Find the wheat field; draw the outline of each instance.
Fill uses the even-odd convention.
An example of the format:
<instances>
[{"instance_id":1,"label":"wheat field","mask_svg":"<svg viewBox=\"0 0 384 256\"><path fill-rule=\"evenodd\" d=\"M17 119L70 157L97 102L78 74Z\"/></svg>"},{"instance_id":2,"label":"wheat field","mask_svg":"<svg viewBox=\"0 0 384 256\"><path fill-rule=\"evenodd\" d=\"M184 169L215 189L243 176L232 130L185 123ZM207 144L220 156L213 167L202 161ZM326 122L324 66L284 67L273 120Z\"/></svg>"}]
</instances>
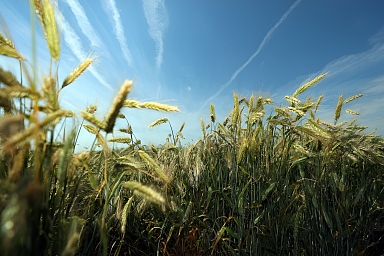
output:
<instances>
[{"instance_id":1,"label":"wheat field","mask_svg":"<svg viewBox=\"0 0 384 256\"><path fill-rule=\"evenodd\" d=\"M324 95L299 101L298 96L308 90L328 74L322 74L300 87L277 104L273 99L259 95L239 99L239 95L234 92L234 107L222 123L217 120L214 106L210 105L210 120L201 119L202 138L193 144L182 144L184 124L175 131L167 116L148 124L148 129L160 125L169 125L170 133L162 145L143 145L133 132L128 116L121 113L122 108L139 108L164 112L178 112L179 108L155 102L142 102L126 99L132 89L133 80L125 80L104 118L97 114L97 105L92 105L76 116L75 112L60 108L59 94L69 86L76 86L77 80L97 59L97 55L90 55L62 81L58 80L60 53L59 34L52 6L46 1L36 0L30 2L44 32L52 64L42 77L27 68L28 61L18 50L7 34L0 34L0 54L20 62L20 77L27 77L26 81L18 80L16 75L0 67L0 142L0 200L1 228L0 233L1 255L381 255L384 250L384 188L383 184L384 140L373 133L363 133L367 126L358 126L355 119L351 122L339 122L342 111L352 115L360 114L348 108L351 102L363 96L359 94L346 99L340 95L334 114L334 123L325 122L316 116ZM80 132L82 128L95 138L92 147L81 153L75 153ZM117 118L126 120L127 126L118 130L126 135L119 137L111 137ZM62 129L63 121L78 117L82 122L72 130ZM64 135L64 141L55 140L59 131Z\"/></svg>"}]
</instances>

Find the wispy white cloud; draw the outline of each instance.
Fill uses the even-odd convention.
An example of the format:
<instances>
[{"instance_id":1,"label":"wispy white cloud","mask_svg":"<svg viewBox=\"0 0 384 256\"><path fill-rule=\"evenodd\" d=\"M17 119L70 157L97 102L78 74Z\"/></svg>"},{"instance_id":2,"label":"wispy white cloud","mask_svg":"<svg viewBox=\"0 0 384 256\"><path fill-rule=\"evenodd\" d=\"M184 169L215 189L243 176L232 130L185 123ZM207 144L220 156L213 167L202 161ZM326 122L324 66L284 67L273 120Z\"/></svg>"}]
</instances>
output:
<instances>
[{"instance_id":1,"label":"wispy white cloud","mask_svg":"<svg viewBox=\"0 0 384 256\"><path fill-rule=\"evenodd\" d=\"M382 27L381 30L370 38L369 41L370 44L383 43L384 41L384 27Z\"/></svg>"},{"instance_id":2,"label":"wispy white cloud","mask_svg":"<svg viewBox=\"0 0 384 256\"><path fill-rule=\"evenodd\" d=\"M366 87L368 88L365 90L364 91L365 94L376 94L376 95L384 92L384 76L383 76L376 78L370 81Z\"/></svg>"},{"instance_id":3,"label":"wispy white cloud","mask_svg":"<svg viewBox=\"0 0 384 256\"><path fill-rule=\"evenodd\" d=\"M101 40L93 28L88 19L83 7L82 7L78 1L79 0L62 0L65 2L69 5L76 18L79 25L82 31L86 36L94 47L102 48L103 44Z\"/></svg>"},{"instance_id":4,"label":"wispy white cloud","mask_svg":"<svg viewBox=\"0 0 384 256\"><path fill-rule=\"evenodd\" d=\"M157 54L156 59L156 66L159 70L163 61L163 45L164 45L163 41L164 33L168 25L168 17L167 12L165 6L164 0L143 0L143 7L146 19L149 26L148 32L155 42Z\"/></svg>"},{"instance_id":5,"label":"wispy white cloud","mask_svg":"<svg viewBox=\"0 0 384 256\"><path fill-rule=\"evenodd\" d=\"M191 87L188 86L187 88L190 92L191 91Z\"/></svg>"},{"instance_id":6,"label":"wispy white cloud","mask_svg":"<svg viewBox=\"0 0 384 256\"><path fill-rule=\"evenodd\" d=\"M357 54L347 55L340 58L336 60L331 62L325 66L324 70L331 71L329 72L333 75L344 72L349 72L352 70L356 70L364 67L370 64L376 63L380 61L384 60L384 43L376 44L376 45L370 49L364 52Z\"/></svg>"},{"instance_id":7,"label":"wispy white cloud","mask_svg":"<svg viewBox=\"0 0 384 256\"><path fill-rule=\"evenodd\" d=\"M117 9L115 0L101 0L102 6L104 10L108 16L113 27L113 30L119 42L124 55L124 57L130 66L132 67L133 65L132 55L128 47L127 41L124 32L124 28L121 21L120 16L120 15Z\"/></svg>"},{"instance_id":8,"label":"wispy white cloud","mask_svg":"<svg viewBox=\"0 0 384 256\"><path fill-rule=\"evenodd\" d=\"M223 90L227 88L238 75L259 53L271 37L273 33L277 28L287 17L291 12L301 1L302 0L297 0L284 14L276 24L269 31L262 41L257 50L248 60L247 62L246 62L238 69L236 71L232 76L229 81L222 85L220 89L203 104L200 109L199 112L209 103L219 95Z\"/></svg>"},{"instance_id":9,"label":"wispy white cloud","mask_svg":"<svg viewBox=\"0 0 384 256\"><path fill-rule=\"evenodd\" d=\"M57 0L53 0L55 1L50 1L53 3L53 7L54 9L57 22L61 27L64 37L64 39L67 45L71 50L75 56L80 60L78 61L83 61L85 58L87 54L84 49L80 38L66 20L60 11L58 7L58 3ZM91 68L90 71L97 80L106 87L111 90L113 90L111 86L106 82L103 76L98 73L97 72L95 68Z\"/></svg>"}]
</instances>

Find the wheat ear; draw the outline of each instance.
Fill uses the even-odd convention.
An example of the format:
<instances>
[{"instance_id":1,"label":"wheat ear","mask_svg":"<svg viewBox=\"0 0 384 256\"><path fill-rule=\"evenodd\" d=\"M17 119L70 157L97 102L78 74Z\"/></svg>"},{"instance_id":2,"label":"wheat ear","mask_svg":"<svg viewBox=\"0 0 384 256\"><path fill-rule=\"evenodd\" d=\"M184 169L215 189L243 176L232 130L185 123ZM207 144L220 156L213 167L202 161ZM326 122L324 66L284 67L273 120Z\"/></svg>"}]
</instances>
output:
<instances>
[{"instance_id":1,"label":"wheat ear","mask_svg":"<svg viewBox=\"0 0 384 256\"><path fill-rule=\"evenodd\" d=\"M170 180L164 172L150 156L143 151L140 150L139 153L140 157L150 165L158 175L164 182L169 183L170 181Z\"/></svg>"},{"instance_id":2,"label":"wheat ear","mask_svg":"<svg viewBox=\"0 0 384 256\"><path fill-rule=\"evenodd\" d=\"M210 103L210 108L211 114L210 118L212 122L215 122L216 118L214 106L211 104Z\"/></svg>"},{"instance_id":3,"label":"wheat ear","mask_svg":"<svg viewBox=\"0 0 384 256\"><path fill-rule=\"evenodd\" d=\"M112 131L117 117L121 108L123 107L124 103L125 100L128 94L132 89L132 85L133 81L131 80L126 80L123 85L122 85L118 94L115 98L105 118L106 128L105 126L105 131L108 133Z\"/></svg>"},{"instance_id":4,"label":"wheat ear","mask_svg":"<svg viewBox=\"0 0 384 256\"><path fill-rule=\"evenodd\" d=\"M73 116L73 112L68 110L58 110L48 115L40 122L34 125L23 131L12 136L5 142L4 147L6 151L10 149L13 146L20 146L25 144L29 142L35 133L39 131L39 128L43 129L54 123L56 123L60 121L62 117L69 117Z\"/></svg>"},{"instance_id":5,"label":"wheat ear","mask_svg":"<svg viewBox=\"0 0 384 256\"><path fill-rule=\"evenodd\" d=\"M133 100L126 100L125 99L123 107L134 108L144 108L151 109L159 111L174 112L179 112L179 109L176 107L163 104L154 102L148 102L140 103L139 101Z\"/></svg>"},{"instance_id":6,"label":"wheat ear","mask_svg":"<svg viewBox=\"0 0 384 256\"><path fill-rule=\"evenodd\" d=\"M311 81L303 85L299 88L296 91L292 96L296 98L296 97L304 92L318 82L328 73L326 73L322 75L317 77Z\"/></svg>"},{"instance_id":7,"label":"wheat ear","mask_svg":"<svg viewBox=\"0 0 384 256\"><path fill-rule=\"evenodd\" d=\"M137 182L131 181L124 183L124 187L129 188L127 189L133 190L135 195L142 197L150 201L155 203L160 204L164 203L165 201L164 197L160 194L152 189Z\"/></svg>"},{"instance_id":8,"label":"wheat ear","mask_svg":"<svg viewBox=\"0 0 384 256\"><path fill-rule=\"evenodd\" d=\"M99 128L105 130L106 125L105 122L101 121L100 119L89 113L84 111L80 111L82 115L83 118L87 121Z\"/></svg>"},{"instance_id":9,"label":"wheat ear","mask_svg":"<svg viewBox=\"0 0 384 256\"><path fill-rule=\"evenodd\" d=\"M42 0L34 0L34 4L36 11L36 15L38 18L44 30L45 30L45 21L44 8L42 2Z\"/></svg>"},{"instance_id":10,"label":"wheat ear","mask_svg":"<svg viewBox=\"0 0 384 256\"><path fill-rule=\"evenodd\" d=\"M16 86L21 87L22 85L18 82L16 78L11 72L7 71L4 71L0 66L0 83L2 83L6 85L7 86L11 87Z\"/></svg>"},{"instance_id":11,"label":"wheat ear","mask_svg":"<svg viewBox=\"0 0 384 256\"><path fill-rule=\"evenodd\" d=\"M351 114L354 115L361 115L359 113L354 111L350 109L347 109L346 112Z\"/></svg>"},{"instance_id":12,"label":"wheat ear","mask_svg":"<svg viewBox=\"0 0 384 256\"><path fill-rule=\"evenodd\" d=\"M60 53L59 36L58 36L56 23L54 15L53 7L49 4L48 0L43 1L43 7L44 19L45 27L42 28L44 28L45 36L48 46L52 59L56 62L60 57Z\"/></svg>"},{"instance_id":13,"label":"wheat ear","mask_svg":"<svg viewBox=\"0 0 384 256\"><path fill-rule=\"evenodd\" d=\"M334 118L336 122L337 122L337 121L340 117L341 111L343 100L343 96L341 95L338 102L335 112L335 116Z\"/></svg>"},{"instance_id":14,"label":"wheat ear","mask_svg":"<svg viewBox=\"0 0 384 256\"><path fill-rule=\"evenodd\" d=\"M163 118L161 118L157 120L147 127L150 128L163 124L167 122L169 122L169 120L165 117Z\"/></svg>"},{"instance_id":15,"label":"wheat ear","mask_svg":"<svg viewBox=\"0 0 384 256\"><path fill-rule=\"evenodd\" d=\"M22 54L18 53L18 52L14 44L8 39L4 37L3 36L0 31L0 55L4 55L5 56L23 60L26 60Z\"/></svg>"},{"instance_id":16,"label":"wheat ear","mask_svg":"<svg viewBox=\"0 0 384 256\"><path fill-rule=\"evenodd\" d=\"M285 100L289 101L291 103L297 104L301 104L300 100L296 99L298 98L287 96L285 96Z\"/></svg>"},{"instance_id":17,"label":"wheat ear","mask_svg":"<svg viewBox=\"0 0 384 256\"><path fill-rule=\"evenodd\" d=\"M359 94L354 96L353 96L347 99L342 103L345 104L354 100L363 96L363 94Z\"/></svg>"},{"instance_id":18,"label":"wheat ear","mask_svg":"<svg viewBox=\"0 0 384 256\"><path fill-rule=\"evenodd\" d=\"M171 106L164 104L153 102L144 102L143 104L142 102L140 107L143 108L151 109L159 111L174 112L179 112L179 109L177 107Z\"/></svg>"},{"instance_id":19,"label":"wheat ear","mask_svg":"<svg viewBox=\"0 0 384 256\"><path fill-rule=\"evenodd\" d=\"M61 89L75 81L91 64L94 60L94 58L93 57L89 57L75 69L64 79Z\"/></svg>"},{"instance_id":20,"label":"wheat ear","mask_svg":"<svg viewBox=\"0 0 384 256\"><path fill-rule=\"evenodd\" d=\"M132 204L133 200L133 196L132 196L125 205L122 212L121 221L121 231L124 235L125 234L127 219L127 217L130 211Z\"/></svg>"},{"instance_id":21,"label":"wheat ear","mask_svg":"<svg viewBox=\"0 0 384 256\"><path fill-rule=\"evenodd\" d=\"M124 143L129 144L131 142L131 138L129 137L116 137L106 140L109 142Z\"/></svg>"}]
</instances>

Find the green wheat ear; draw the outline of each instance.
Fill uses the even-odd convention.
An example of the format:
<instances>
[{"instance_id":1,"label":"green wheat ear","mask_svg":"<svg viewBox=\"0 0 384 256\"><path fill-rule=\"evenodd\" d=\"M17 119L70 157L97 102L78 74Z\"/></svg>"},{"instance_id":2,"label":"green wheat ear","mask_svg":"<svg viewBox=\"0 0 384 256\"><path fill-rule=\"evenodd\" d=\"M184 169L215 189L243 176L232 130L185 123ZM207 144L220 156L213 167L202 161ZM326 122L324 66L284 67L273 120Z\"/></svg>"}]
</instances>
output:
<instances>
[{"instance_id":1,"label":"green wheat ear","mask_svg":"<svg viewBox=\"0 0 384 256\"><path fill-rule=\"evenodd\" d=\"M292 97L296 98L297 96L301 94L307 90L322 79L326 74L327 76L327 73L324 74L319 76L307 83L303 85L299 88L296 91L292 96Z\"/></svg>"},{"instance_id":2,"label":"green wheat ear","mask_svg":"<svg viewBox=\"0 0 384 256\"><path fill-rule=\"evenodd\" d=\"M343 96L341 95L338 102L335 112L335 116L334 119L336 123L340 117L341 113L341 109L343 104Z\"/></svg>"},{"instance_id":3,"label":"green wheat ear","mask_svg":"<svg viewBox=\"0 0 384 256\"><path fill-rule=\"evenodd\" d=\"M154 203L161 204L165 202L165 200L163 196L154 190L137 182L131 181L124 183L124 187L125 187L133 191L135 195L142 197Z\"/></svg>"}]
</instances>

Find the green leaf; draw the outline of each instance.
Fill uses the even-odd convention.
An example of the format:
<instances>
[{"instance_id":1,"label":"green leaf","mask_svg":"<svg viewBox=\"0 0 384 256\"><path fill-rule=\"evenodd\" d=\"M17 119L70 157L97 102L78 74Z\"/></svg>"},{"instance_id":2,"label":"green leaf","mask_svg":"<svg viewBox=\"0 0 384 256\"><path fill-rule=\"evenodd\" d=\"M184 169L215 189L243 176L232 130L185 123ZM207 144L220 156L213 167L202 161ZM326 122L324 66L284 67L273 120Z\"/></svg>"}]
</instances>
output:
<instances>
[{"instance_id":1,"label":"green leaf","mask_svg":"<svg viewBox=\"0 0 384 256\"><path fill-rule=\"evenodd\" d=\"M243 173L244 173L249 176L250 176L250 174L244 170L240 165L239 167Z\"/></svg>"},{"instance_id":2,"label":"green leaf","mask_svg":"<svg viewBox=\"0 0 384 256\"><path fill-rule=\"evenodd\" d=\"M64 146L59 155L58 170L58 177L61 190L62 189L64 185L65 178L66 178L68 163L71 156L72 150L73 140L76 134L75 128L67 138L64 144Z\"/></svg>"},{"instance_id":3,"label":"green leaf","mask_svg":"<svg viewBox=\"0 0 384 256\"><path fill-rule=\"evenodd\" d=\"M209 186L208 193L207 206L206 205L207 209L208 209L210 201L211 201L212 192L212 188L210 187Z\"/></svg>"},{"instance_id":4,"label":"green leaf","mask_svg":"<svg viewBox=\"0 0 384 256\"><path fill-rule=\"evenodd\" d=\"M226 194L227 193L222 192L221 193L224 197L225 199L229 204L231 208L235 208L235 207L232 202Z\"/></svg>"},{"instance_id":5,"label":"green leaf","mask_svg":"<svg viewBox=\"0 0 384 256\"><path fill-rule=\"evenodd\" d=\"M243 189L238 198L238 203L239 201L238 206L240 209L240 199L242 202L242 197L245 192L251 181L251 179L250 179L247 184Z\"/></svg>"},{"instance_id":6,"label":"green leaf","mask_svg":"<svg viewBox=\"0 0 384 256\"><path fill-rule=\"evenodd\" d=\"M274 188L276 184L276 182L274 182L268 187L270 188L267 188L264 192L262 197L262 201L263 201L267 198L270 193Z\"/></svg>"},{"instance_id":7,"label":"green leaf","mask_svg":"<svg viewBox=\"0 0 384 256\"><path fill-rule=\"evenodd\" d=\"M333 230L333 225L332 221L327 212L323 204L322 205L322 211L327 224L330 229Z\"/></svg>"},{"instance_id":8,"label":"green leaf","mask_svg":"<svg viewBox=\"0 0 384 256\"><path fill-rule=\"evenodd\" d=\"M255 219L254 224L255 226L263 216L265 211L265 209L264 209L260 216Z\"/></svg>"},{"instance_id":9,"label":"green leaf","mask_svg":"<svg viewBox=\"0 0 384 256\"><path fill-rule=\"evenodd\" d=\"M355 205L359 202L365 191L365 186L363 186L358 193L355 198L353 204L353 205L357 206Z\"/></svg>"}]
</instances>

